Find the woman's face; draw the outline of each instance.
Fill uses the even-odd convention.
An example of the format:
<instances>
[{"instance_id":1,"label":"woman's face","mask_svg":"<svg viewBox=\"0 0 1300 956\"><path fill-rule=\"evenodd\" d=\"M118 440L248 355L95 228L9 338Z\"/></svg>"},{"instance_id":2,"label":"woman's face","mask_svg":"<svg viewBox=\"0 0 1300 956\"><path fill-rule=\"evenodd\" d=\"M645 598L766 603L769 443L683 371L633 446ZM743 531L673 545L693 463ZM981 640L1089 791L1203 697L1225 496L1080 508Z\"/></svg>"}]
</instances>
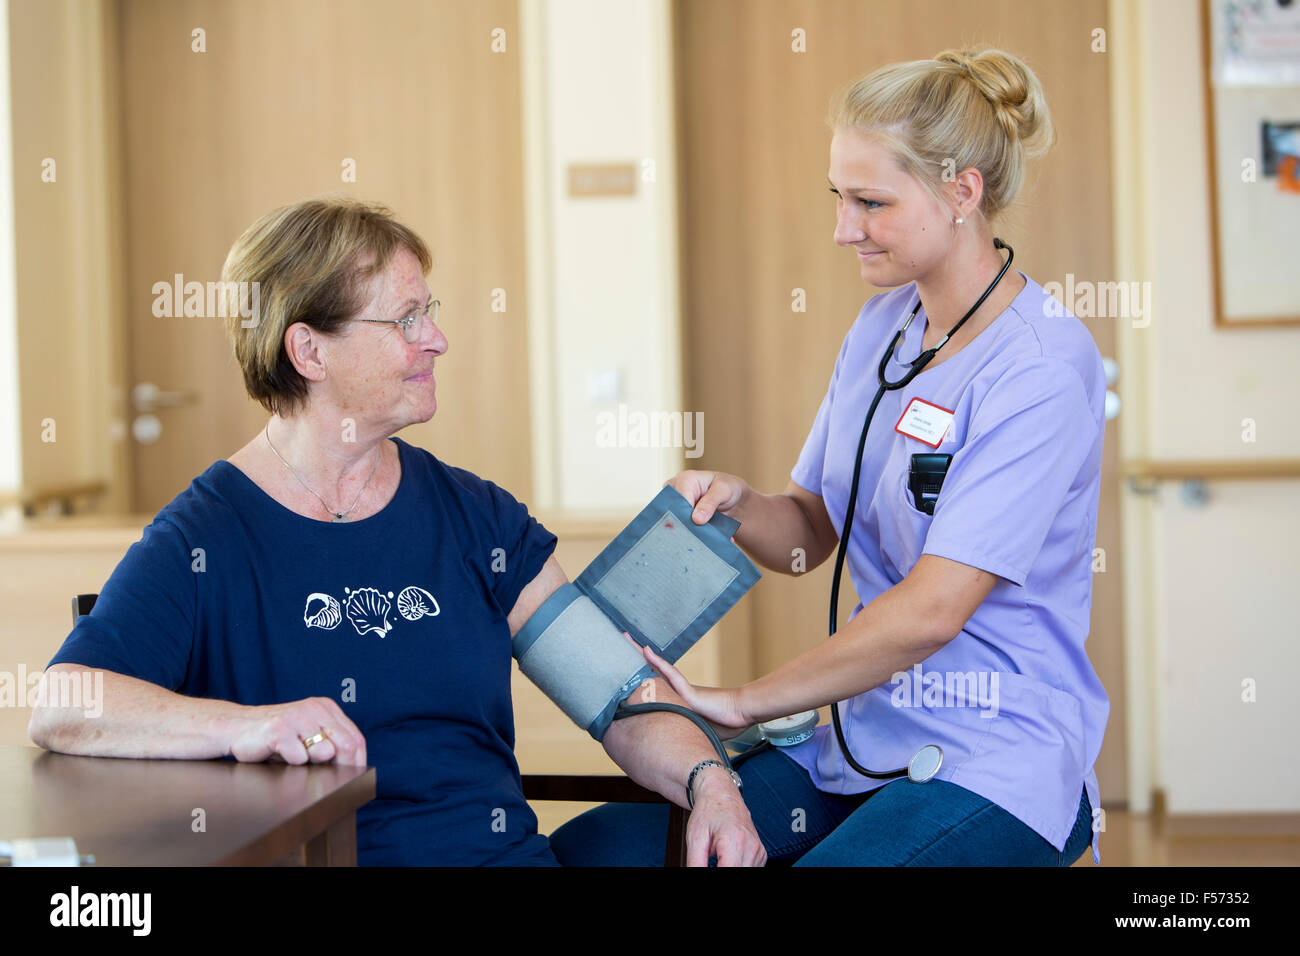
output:
<instances>
[{"instance_id":1,"label":"woman's face","mask_svg":"<svg viewBox=\"0 0 1300 956\"><path fill-rule=\"evenodd\" d=\"M428 421L436 411L434 359L448 350L447 338L425 313L431 294L417 258L406 248L396 250L384 271L371 278L371 299L356 318L373 319L397 319L414 314L418 317L419 338L408 344L399 325L389 323L349 322L343 333L328 344L328 378L331 402L343 415L389 434L412 423Z\"/></svg>"},{"instance_id":2,"label":"woman's face","mask_svg":"<svg viewBox=\"0 0 1300 956\"><path fill-rule=\"evenodd\" d=\"M840 128L831 139L829 180L836 197L837 216L834 237L837 244L857 249L862 278L874 286L888 288L923 279L946 261L952 240L952 213L942 207L916 179L900 169L887 149L857 129Z\"/></svg>"}]
</instances>

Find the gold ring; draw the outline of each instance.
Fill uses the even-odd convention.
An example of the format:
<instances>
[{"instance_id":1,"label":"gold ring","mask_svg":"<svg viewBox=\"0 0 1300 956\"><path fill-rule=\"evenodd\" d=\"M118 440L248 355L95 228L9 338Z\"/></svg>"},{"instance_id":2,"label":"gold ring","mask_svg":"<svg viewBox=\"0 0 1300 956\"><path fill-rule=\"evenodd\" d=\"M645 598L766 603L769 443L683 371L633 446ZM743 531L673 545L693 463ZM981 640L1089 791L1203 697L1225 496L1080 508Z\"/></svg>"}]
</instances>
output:
<instances>
[{"instance_id":1,"label":"gold ring","mask_svg":"<svg viewBox=\"0 0 1300 956\"><path fill-rule=\"evenodd\" d=\"M311 746L319 743L327 738L327 736L323 730L302 741L304 748L309 750Z\"/></svg>"}]
</instances>

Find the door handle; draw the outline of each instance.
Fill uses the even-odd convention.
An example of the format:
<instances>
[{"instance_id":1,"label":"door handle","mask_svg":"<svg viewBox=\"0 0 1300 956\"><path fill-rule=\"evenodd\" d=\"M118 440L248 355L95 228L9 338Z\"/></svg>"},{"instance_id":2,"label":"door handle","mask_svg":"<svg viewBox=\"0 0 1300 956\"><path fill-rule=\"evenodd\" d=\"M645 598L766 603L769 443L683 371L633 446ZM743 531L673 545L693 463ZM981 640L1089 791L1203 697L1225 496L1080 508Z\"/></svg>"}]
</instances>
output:
<instances>
[{"instance_id":1,"label":"door handle","mask_svg":"<svg viewBox=\"0 0 1300 956\"><path fill-rule=\"evenodd\" d=\"M143 382L133 387L131 395L132 406L136 412L147 413L157 409L194 404L198 403L198 394L193 391L164 391L153 383Z\"/></svg>"}]
</instances>

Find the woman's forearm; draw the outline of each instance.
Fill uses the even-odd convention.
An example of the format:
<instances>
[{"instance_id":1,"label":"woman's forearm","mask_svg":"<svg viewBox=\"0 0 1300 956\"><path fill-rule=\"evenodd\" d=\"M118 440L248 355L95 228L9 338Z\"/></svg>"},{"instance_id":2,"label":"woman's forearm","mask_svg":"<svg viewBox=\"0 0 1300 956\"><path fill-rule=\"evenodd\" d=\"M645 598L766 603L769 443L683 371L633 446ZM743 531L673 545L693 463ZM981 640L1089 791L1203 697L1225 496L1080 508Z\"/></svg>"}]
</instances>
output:
<instances>
[{"instance_id":1,"label":"woman's forearm","mask_svg":"<svg viewBox=\"0 0 1300 956\"><path fill-rule=\"evenodd\" d=\"M660 712L641 714L614 722L609 728L602 742L608 754L632 780L683 807L687 806L685 786L691 769L700 761L715 758L716 754L706 735L685 717L671 713ZM653 688L643 685L626 698L629 703L638 704L653 700L685 707L685 701L661 678L653 678Z\"/></svg>"},{"instance_id":2,"label":"woman's forearm","mask_svg":"<svg viewBox=\"0 0 1300 956\"><path fill-rule=\"evenodd\" d=\"M939 650L960 631L920 591L905 580L868 603L862 611L833 636L774 671L739 688L741 710L755 723L814 709L837 701L846 700L888 682L896 672L904 672Z\"/></svg>"},{"instance_id":3,"label":"woman's forearm","mask_svg":"<svg viewBox=\"0 0 1300 956\"><path fill-rule=\"evenodd\" d=\"M28 731L33 742L49 750L71 754L142 758L204 759L227 756L230 746L229 724L248 709L233 702L183 696L149 682L110 671L56 663L43 676L44 694L32 713ZM74 696L72 682L78 684Z\"/></svg>"},{"instance_id":4,"label":"woman's forearm","mask_svg":"<svg viewBox=\"0 0 1300 956\"><path fill-rule=\"evenodd\" d=\"M727 512L742 523L734 539L758 564L769 570L789 575L801 574L820 565L830 553L832 543L819 539L814 524L802 505L788 494L762 494L748 487L736 507Z\"/></svg>"}]
</instances>

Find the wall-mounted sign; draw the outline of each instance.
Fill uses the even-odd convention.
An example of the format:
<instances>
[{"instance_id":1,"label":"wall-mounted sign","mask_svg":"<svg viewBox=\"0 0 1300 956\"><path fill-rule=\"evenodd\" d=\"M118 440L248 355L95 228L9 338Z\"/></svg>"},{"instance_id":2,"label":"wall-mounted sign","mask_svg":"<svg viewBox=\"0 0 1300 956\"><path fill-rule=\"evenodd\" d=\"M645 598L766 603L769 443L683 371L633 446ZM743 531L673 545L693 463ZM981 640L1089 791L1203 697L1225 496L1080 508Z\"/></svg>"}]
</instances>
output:
<instances>
[{"instance_id":1,"label":"wall-mounted sign","mask_svg":"<svg viewBox=\"0 0 1300 956\"><path fill-rule=\"evenodd\" d=\"M578 198L608 196L628 196L636 194L636 166L631 163L614 163L610 164L573 164L568 167L568 196Z\"/></svg>"}]
</instances>

